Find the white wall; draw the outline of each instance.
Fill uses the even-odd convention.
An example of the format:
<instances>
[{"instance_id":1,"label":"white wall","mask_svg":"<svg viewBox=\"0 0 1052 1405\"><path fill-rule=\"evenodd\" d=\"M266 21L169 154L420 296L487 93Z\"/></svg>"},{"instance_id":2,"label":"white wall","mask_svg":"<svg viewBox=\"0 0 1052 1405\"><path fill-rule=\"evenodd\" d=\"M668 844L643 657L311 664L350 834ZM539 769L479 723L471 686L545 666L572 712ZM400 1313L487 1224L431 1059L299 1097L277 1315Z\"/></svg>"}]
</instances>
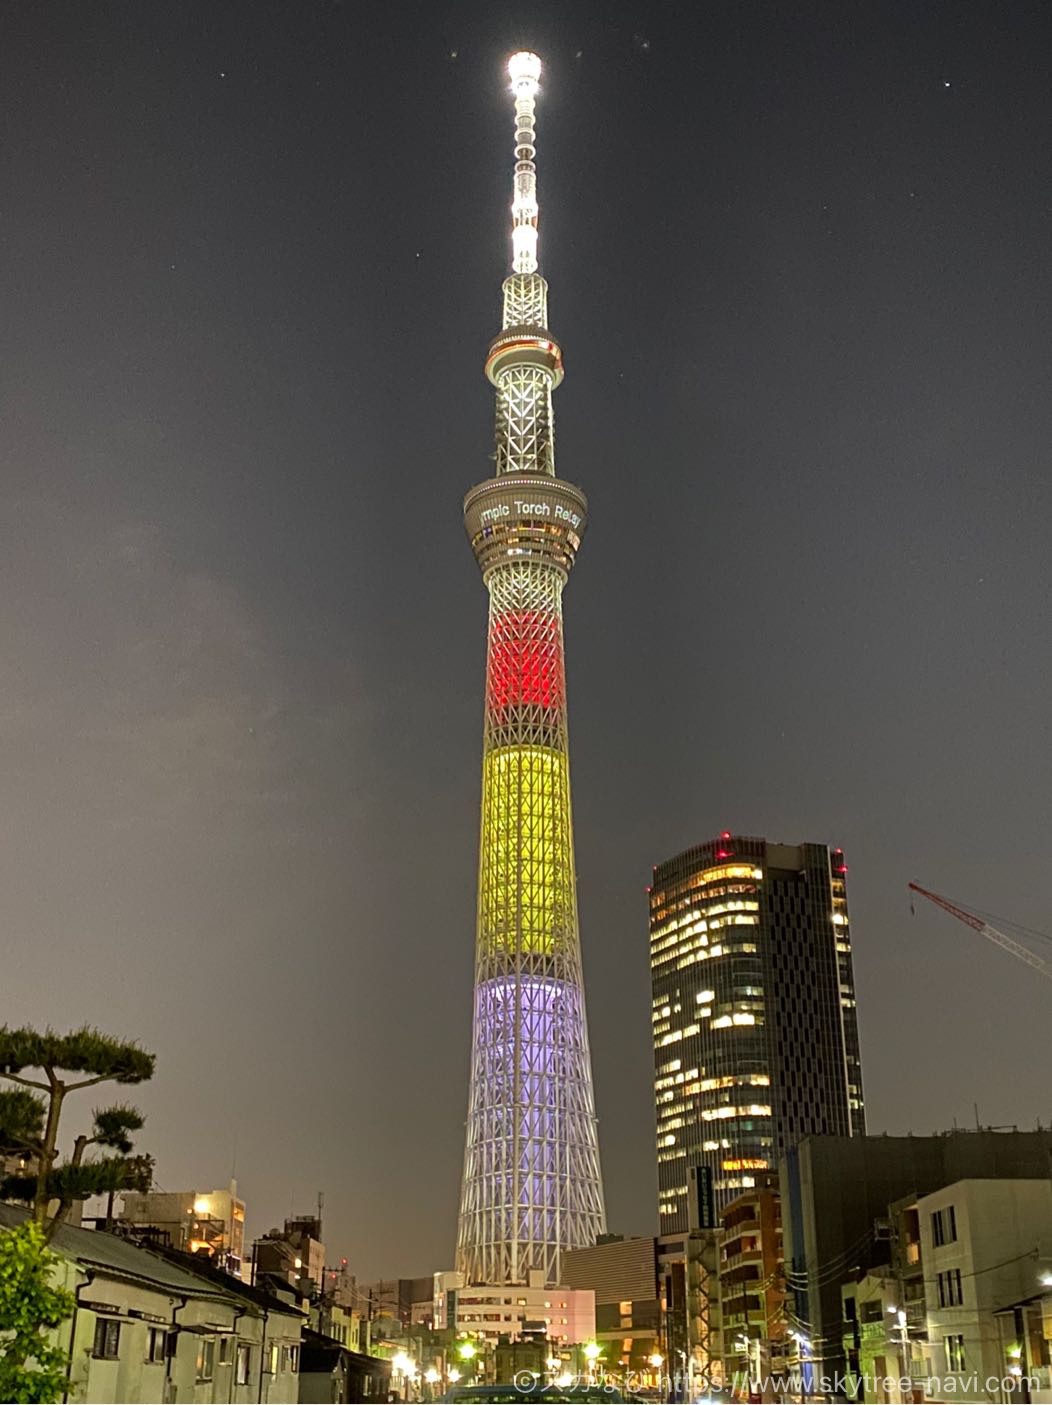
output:
<instances>
[{"instance_id":1,"label":"white wall","mask_svg":"<svg viewBox=\"0 0 1052 1405\"><path fill-rule=\"evenodd\" d=\"M1039 1291L1038 1267L1052 1245L1052 1180L964 1180L918 1200L932 1375L950 1376L943 1343L947 1333L964 1336L965 1373L956 1377L966 1383L969 1376L1002 1378L1009 1365L1002 1351L995 1310L1029 1298ZM957 1239L939 1247L933 1243L932 1214L954 1206ZM938 1274L961 1270L962 1304L939 1307ZM999 1393L988 1397L983 1389L978 1398L999 1398ZM956 1398L972 1398L962 1389Z\"/></svg>"}]
</instances>

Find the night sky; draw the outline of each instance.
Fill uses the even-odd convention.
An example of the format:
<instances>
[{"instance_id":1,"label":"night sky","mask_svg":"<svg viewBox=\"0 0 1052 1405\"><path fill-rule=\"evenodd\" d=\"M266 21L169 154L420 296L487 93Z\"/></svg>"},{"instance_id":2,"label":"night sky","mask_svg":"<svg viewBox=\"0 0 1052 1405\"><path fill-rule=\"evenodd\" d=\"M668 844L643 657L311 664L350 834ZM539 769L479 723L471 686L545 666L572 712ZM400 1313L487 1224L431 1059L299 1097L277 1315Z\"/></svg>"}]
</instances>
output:
<instances>
[{"instance_id":1,"label":"night sky","mask_svg":"<svg viewBox=\"0 0 1052 1405\"><path fill-rule=\"evenodd\" d=\"M910 916L906 881L1050 931L1049 614L1052 13L1046 3L681 3L649 4L75 3L10 0L0 19L0 342L3 512L0 518L0 907L6 948L1 1019L135 1036L159 1055L155 1081L139 1091L161 1188L213 1187L236 1171L255 1234L325 1194L328 1248L364 1276L426 1273L452 1264L467 1095L486 597L459 520L463 491L491 473L492 393L481 372L508 258L512 122L502 63L514 48L535 47L547 64L538 112L542 266L568 374L556 400L558 470L589 493L592 525L564 600L582 936L610 1227L631 1233L656 1226L645 890L652 864L723 830L841 845L847 854L870 1130L927 1133L953 1124L1049 1122L1049 982L929 906Z\"/></svg>"}]
</instances>

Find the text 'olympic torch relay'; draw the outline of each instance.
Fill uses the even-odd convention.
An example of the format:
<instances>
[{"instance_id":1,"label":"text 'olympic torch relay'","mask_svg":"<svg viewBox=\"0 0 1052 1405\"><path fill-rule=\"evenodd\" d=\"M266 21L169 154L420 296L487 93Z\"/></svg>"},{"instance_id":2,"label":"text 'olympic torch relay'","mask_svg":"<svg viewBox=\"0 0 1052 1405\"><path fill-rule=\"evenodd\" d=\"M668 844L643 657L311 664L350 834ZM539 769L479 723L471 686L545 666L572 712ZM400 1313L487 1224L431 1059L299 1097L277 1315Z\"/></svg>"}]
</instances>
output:
<instances>
[{"instance_id":1,"label":"text 'olympic torch relay'","mask_svg":"<svg viewBox=\"0 0 1052 1405\"><path fill-rule=\"evenodd\" d=\"M471 1079L456 1268L469 1283L524 1283L540 1270L548 1284L558 1283L562 1250L592 1244L605 1226L579 939L570 791L561 597L585 528L587 503L581 490L555 476L552 393L564 376L560 349L547 328L547 284L538 271L534 106L542 64L533 53L517 53L508 62L516 116L512 272L503 283L503 329L491 345L485 371L496 391L496 476L474 487L464 500L465 526L490 594Z\"/></svg>"}]
</instances>

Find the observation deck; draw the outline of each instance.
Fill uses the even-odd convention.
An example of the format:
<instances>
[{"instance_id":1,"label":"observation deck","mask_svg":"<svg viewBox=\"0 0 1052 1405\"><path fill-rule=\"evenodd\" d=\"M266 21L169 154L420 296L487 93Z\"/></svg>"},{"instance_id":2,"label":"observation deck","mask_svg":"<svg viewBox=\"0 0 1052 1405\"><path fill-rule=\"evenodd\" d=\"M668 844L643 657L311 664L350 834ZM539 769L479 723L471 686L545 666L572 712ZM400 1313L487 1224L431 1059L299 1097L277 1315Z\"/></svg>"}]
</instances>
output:
<instances>
[{"instance_id":1,"label":"observation deck","mask_svg":"<svg viewBox=\"0 0 1052 1405\"><path fill-rule=\"evenodd\" d=\"M508 474L483 481L470 490L464 501L464 525L484 579L496 566L516 562L540 562L557 570L565 580L573 566L587 523L587 500L581 489L563 480L547 475Z\"/></svg>"}]
</instances>

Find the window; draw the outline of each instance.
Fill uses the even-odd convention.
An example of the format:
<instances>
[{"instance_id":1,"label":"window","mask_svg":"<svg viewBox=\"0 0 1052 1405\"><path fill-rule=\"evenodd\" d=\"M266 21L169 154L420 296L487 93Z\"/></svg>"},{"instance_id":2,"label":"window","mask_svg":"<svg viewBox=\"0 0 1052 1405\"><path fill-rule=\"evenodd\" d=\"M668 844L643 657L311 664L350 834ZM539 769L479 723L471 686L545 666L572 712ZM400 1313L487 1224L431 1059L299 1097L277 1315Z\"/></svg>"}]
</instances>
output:
<instances>
[{"instance_id":1,"label":"window","mask_svg":"<svg viewBox=\"0 0 1052 1405\"><path fill-rule=\"evenodd\" d=\"M944 1348L946 1356L947 1371L954 1374L965 1372L964 1339L962 1334L951 1334L944 1337Z\"/></svg>"},{"instance_id":2,"label":"window","mask_svg":"<svg viewBox=\"0 0 1052 1405\"><path fill-rule=\"evenodd\" d=\"M237 1385L246 1385L250 1382L251 1366L251 1345L244 1343L238 1343L236 1354L235 1381Z\"/></svg>"},{"instance_id":3,"label":"window","mask_svg":"<svg viewBox=\"0 0 1052 1405\"><path fill-rule=\"evenodd\" d=\"M226 1365L230 1363L233 1340L231 1336L222 1336L219 1340L219 1351L218 1356L219 1364Z\"/></svg>"},{"instance_id":4,"label":"window","mask_svg":"<svg viewBox=\"0 0 1052 1405\"><path fill-rule=\"evenodd\" d=\"M92 1354L95 1359L117 1359L119 1355L120 1323L117 1319L101 1317L96 1319Z\"/></svg>"},{"instance_id":5,"label":"window","mask_svg":"<svg viewBox=\"0 0 1052 1405\"><path fill-rule=\"evenodd\" d=\"M166 1358L168 1337L167 1331L163 1328L152 1327L149 1329L145 1361L151 1363L163 1362Z\"/></svg>"},{"instance_id":6,"label":"window","mask_svg":"<svg viewBox=\"0 0 1052 1405\"><path fill-rule=\"evenodd\" d=\"M933 1245L939 1247L956 1241L957 1235L955 1212L955 1207L951 1205L931 1214Z\"/></svg>"},{"instance_id":7,"label":"window","mask_svg":"<svg viewBox=\"0 0 1052 1405\"><path fill-rule=\"evenodd\" d=\"M937 1285L939 1308L962 1305L963 1299L961 1273L960 1268L943 1272L937 1274Z\"/></svg>"},{"instance_id":8,"label":"window","mask_svg":"<svg viewBox=\"0 0 1052 1405\"><path fill-rule=\"evenodd\" d=\"M197 1356L196 1379L200 1382L212 1381L214 1375L215 1355L215 1338L202 1338L199 1344Z\"/></svg>"}]
</instances>

